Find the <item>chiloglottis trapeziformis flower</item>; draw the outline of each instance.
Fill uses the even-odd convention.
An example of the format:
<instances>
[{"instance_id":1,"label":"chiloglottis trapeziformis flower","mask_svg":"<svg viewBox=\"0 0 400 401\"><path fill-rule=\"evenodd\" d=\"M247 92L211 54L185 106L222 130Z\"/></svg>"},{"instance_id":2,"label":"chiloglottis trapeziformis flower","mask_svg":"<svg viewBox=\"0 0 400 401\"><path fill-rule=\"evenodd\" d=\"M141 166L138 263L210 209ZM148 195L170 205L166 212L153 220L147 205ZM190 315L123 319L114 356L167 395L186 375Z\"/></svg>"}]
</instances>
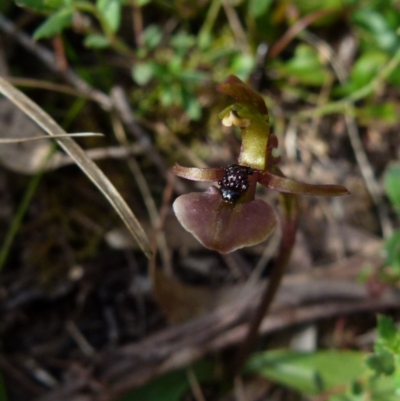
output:
<instances>
[{"instance_id":1,"label":"chiloglottis trapeziformis flower","mask_svg":"<svg viewBox=\"0 0 400 401\"><path fill-rule=\"evenodd\" d=\"M204 192L191 193L179 196L173 204L174 211L181 225L198 239L206 247L224 254L240 248L257 244L270 236L278 224L278 218L273 208L263 200L254 199L257 182L267 188L290 194L322 196L338 196L348 194L348 190L340 185L315 185L298 182L285 177L277 166L280 160L272 154L278 143L277 137L271 134L267 108L262 97L255 92L235 76L230 76L224 83L217 86L218 91L234 98L236 103L228 107L219 115L224 125L240 127L242 142L237 164L226 167L210 168L195 168L175 165L171 171L178 176L189 180L217 182L219 187L211 186Z\"/></svg>"}]
</instances>

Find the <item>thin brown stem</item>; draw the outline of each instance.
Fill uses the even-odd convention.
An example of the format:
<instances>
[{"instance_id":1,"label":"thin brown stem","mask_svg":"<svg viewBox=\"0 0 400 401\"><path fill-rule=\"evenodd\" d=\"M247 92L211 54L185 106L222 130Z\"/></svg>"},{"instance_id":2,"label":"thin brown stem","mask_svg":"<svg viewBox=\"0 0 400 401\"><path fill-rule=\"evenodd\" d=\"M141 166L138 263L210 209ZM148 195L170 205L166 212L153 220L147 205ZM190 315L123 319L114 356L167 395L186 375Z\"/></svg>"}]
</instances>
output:
<instances>
[{"instance_id":1,"label":"thin brown stem","mask_svg":"<svg viewBox=\"0 0 400 401\"><path fill-rule=\"evenodd\" d=\"M236 358L233 364L233 375L236 376L241 370L247 358L253 347L257 337L260 325L268 311L275 297L290 258L291 253L295 240L297 227L298 209L298 196L289 194L281 194L283 214L281 221L282 231L282 236L278 255L270 278L261 297L259 304L251 321L250 322L247 335L237 353Z\"/></svg>"},{"instance_id":2,"label":"thin brown stem","mask_svg":"<svg viewBox=\"0 0 400 401\"><path fill-rule=\"evenodd\" d=\"M18 42L18 44L31 53L52 71L60 75L80 92L89 98L97 102L106 110L111 110L113 106L111 98L104 93L92 87L78 76L73 70L69 68L60 71L58 68L55 55L45 47L39 44L26 34L18 29L12 22L0 14L0 30L12 37Z\"/></svg>"},{"instance_id":3,"label":"thin brown stem","mask_svg":"<svg viewBox=\"0 0 400 401\"><path fill-rule=\"evenodd\" d=\"M268 59L273 59L277 57L289 44L296 36L308 26L319 19L329 15L335 11L329 10L318 10L305 16L299 20L287 30L283 36L273 45L268 55Z\"/></svg>"}]
</instances>

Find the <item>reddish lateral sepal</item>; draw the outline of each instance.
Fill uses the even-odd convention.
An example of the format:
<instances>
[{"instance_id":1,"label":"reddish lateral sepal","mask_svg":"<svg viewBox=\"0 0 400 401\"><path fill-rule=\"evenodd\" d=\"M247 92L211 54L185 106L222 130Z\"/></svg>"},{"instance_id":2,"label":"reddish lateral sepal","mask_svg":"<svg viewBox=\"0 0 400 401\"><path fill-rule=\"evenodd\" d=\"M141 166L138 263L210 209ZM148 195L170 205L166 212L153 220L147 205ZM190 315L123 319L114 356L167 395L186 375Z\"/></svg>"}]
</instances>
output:
<instances>
[{"instance_id":1,"label":"reddish lateral sepal","mask_svg":"<svg viewBox=\"0 0 400 401\"><path fill-rule=\"evenodd\" d=\"M178 176L189 180L200 181L217 181L221 180L224 176L225 172L225 168L203 168L185 167L175 164L171 170L174 174Z\"/></svg>"},{"instance_id":2,"label":"reddish lateral sepal","mask_svg":"<svg viewBox=\"0 0 400 401\"><path fill-rule=\"evenodd\" d=\"M350 193L344 186L338 185L317 185L298 182L294 180L275 175L267 171L258 171L258 182L266 187L280 192L300 195L323 196L339 196L346 195Z\"/></svg>"}]
</instances>

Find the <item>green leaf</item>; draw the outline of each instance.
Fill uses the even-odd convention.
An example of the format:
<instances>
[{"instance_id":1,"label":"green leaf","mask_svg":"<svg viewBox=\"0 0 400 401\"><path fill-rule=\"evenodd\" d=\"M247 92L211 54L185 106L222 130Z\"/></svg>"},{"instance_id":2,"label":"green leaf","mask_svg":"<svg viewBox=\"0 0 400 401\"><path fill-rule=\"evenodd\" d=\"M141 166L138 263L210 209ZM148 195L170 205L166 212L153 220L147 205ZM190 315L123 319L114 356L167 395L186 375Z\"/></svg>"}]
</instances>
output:
<instances>
[{"instance_id":1,"label":"green leaf","mask_svg":"<svg viewBox=\"0 0 400 401\"><path fill-rule=\"evenodd\" d=\"M155 25L149 25L142 33L143 37L144 45L147 49L152 49L156 47L160 42L163 36L163 33L159 27Z\"/></svg>"},{"instance_id":2,"label":"green leaf","mask_svg":"<svg viewBox=\"0 0 400 401\"><path fill-rule=\"evenodd\" d=\"M166 65L169 75L174 76L179 81L180 74L182 73L183 67L183 61L184 61L182 56L176 53L173 57L169 59L169 61Z\"/></svg>"},{"instance_id":3,"label":"green leaf","mask_svg":"<svg viewBox=\"0 0 400 401\"><path fill-rule=\"evenodd\" d=\"M121 4L120 0L97 0L96 5L97 8L102 15L109 29L114 33L119 29L121 18Z\"/></svg>"},{"instance_id":4,"label":"green leaf","mask_svg":"<svg viewBox=\"0 0 400 401\"><path fill-rule=\"evenodd\" d=\"M391 267L395 272L400 272L400 230L397 230L386 240L384 248L386 255L386 265Z\"/></svg>"},{"instance_id":5,"label":"green leaf","mask_svg":"<svg viewBox=\"0 0 400 401\"><path fill-rule=\"evenodd\" d=\"M398 86L400 87L400 67L398 66L397 66L388 77L388 82L393 85Z\"/></svg>"},{"instance_id":6,"label":"green leaf","mask_svg":"<svg viewBox=\"0 0 400 401\"><path fill-rule=\"evenodd\" d=\"M233 56L231 60L230 69L231 72L236 75L242 80L246 80L254 70L256 60L253 55L248 54L244 53L240 53Z\"/></svg>"},{"instance_id":7,"label":"green leaf","mask_svg":"<svg viewBox=\"0 0 400 401\"><path fill-rule=\"evenodd\" d=\"M69 9L62 9L45 20L35 31L32 37L37 40L45 38L49 38L54 36L62 32L66 28L70 26L72 22L73 10Z\"/></svg>"},{"instance_id":8,"label":"green leaf","mask_svg":"<svg viewBox=\"0 0 400 401\"><path fill-rule=\"evenodd\" d=\"M357 90L361 88L370 82L376 75L382 67L386 62L388 58L387 54L381 51L369 51L364 53L357 59L352 68L349 79L348 83L338 89L335 94L342 96L344 96Z\"/></svg>"},{"instance_id":9,"label":"green leaf","mask_svg":"<svg viewBox=\"0 0 400 401\"><path fill-rule=\"evenodd\" d=\"M289 76L298 82L309 85L321 86L326 81L328 72L322 63L315 49L306 44L299 44L297 47L293 58L281 66L281 70L284 74Z\"/></svg>"},{"instance_id":10,"label":"green leaf","mask_svg":"<svg viewBox=\"0 0 400 401\"><path fill-rule=\"evenodd\" d=\"M160 101L163 106L168 107L181 103L181 92L180 88L177 84L173 84L168 86L166 85L161 88L160 89Z\"/></svg>"},{"instance_id":11,"label":"green leaf","mask_svg":"<svg viewBox=\"0 0 400 401\"><path fill-rule=\"evenodd\" d=\"M151 2L151 0L135 0L136 5L140 7L144 6Z\"/></svg>"},{"instance_id":12,"label":"green leaf","mask_svg":"<svg viewBox=\"0 0 400 401\"><path fill-rule=\"evenodd\" d=\"M134 390L122 398L117 401L180 401L190 385L189 384L187 376L187 372L185 369L181 369L167 374L149 383ZM199 382L203 382L206 380L211 380L213 377L213 366L210 362L201 361L193 367L194 374Z\"/></svg>"},{"instance_id":13,"label":"green leaf","mask_svg":"<svg viewBox=\"0 0 400 401\"><path fill-rule=\"evenodd\" d=\"M330 14L324 16L322 15L311 23L312 26L323 26L332 25L332 23L335 19L339 19L341 14L347 11L344 4L345 0L323 0L325 1L317 0L299 0L295 3L302 17L313 13L319 11L323 12L326 11L337 11Z\"/></svg>"},{"instance_id":14,"label":"green leaf","mask_svg":"<svg viewBox=\"0 0 400 401\"><path fill-rule=\"evenodd\" d=\"M387 169L384 176L384 185L386 193L392 205L397 212L400 217L400 164L391 164Z\"/></svg>"},{"instance_id":15,"label":"green leaf","mask_svg":"<svg viewBox=\"0 0 400 401\"><path fill-rule=\"evenodd\" d=\"M202 114L202 110L200 105L195 95L187 91L183 91L183 106L188 116L193 120L199 120Z\"/></svg>"},{"instance_id":16,"label":"green leaf","mask_svg":"<svg viewBox=\"0 0 400 401\"><path fill-rule=\"evenodd\" d=\"M400 44L400 41L396 31L397 27L390 26L389 20L382 14L382 10L375 10L369 7L358 8L358 10L352 14L354 23L364 30L366 34L365 40L366 42L366 46L374 45L380 49L387 52L394 52Z\"/></svg>"},{"instance_id":17,"label":"green leaf","mask_svg":"<svg viewBox=\"0 0 400 401\"><path fill-rule=\"evenodd\" d=\"M145 85L153 78L154 74L154 63L152 62L145 62L141 63L137 63L133 66L132 71L132 76L135 82L139 85Z\"/></svg>"},{"instance_id":18,"label":"green leaf","mask_svg":"<svg viewBox=\"0 0 400 401\"><path fill-rule=\"evenodd\" d=\"M377 321L378 337L375 345L378 350L384 347L389 350L396 355L400 355L400 333L392 319L384 315L378 315Z\"/></svg>"},{"instance_id":19,"label":"green leaf","mask_svg":"<svg viewBox=\"0 0 400 401\"><path fill-rule=\"evenodd\" d=\"M317 0L300 0L296 2L296 5L302 14L308 14L314 12L318 10L339 10L343 8L343 0L327 0L323 1Z\"/></svg>"},{"instance_id":20,"label":"green leaf","mask_svg":"<svg viewBox=\"0 0 400 401\"><path fill-rule=\"evenodd\" d=\"M372 104L364 105L358 109L356 113L361 125L370 125L373 121L380 120L388 124L395 124L398 120L397 104L394 102L384 102L386 103L378 104L374 103Z\"/></svg>"},{"instance_id":21,"label":"green leaf","mask_svg":"<svg viewBox=\"0 0 400 401\"><path fill-rule=\"evenodd\" d=\"M180 80L186 84L186 83L199 84L208 76L205 72L196 70L184 70L180 72L179 76Z\"/></svg>"},{"instance_id":22,"label":"green leaf","mask_svg":"<svg viewBox=\"0 0 400 401\"><path fill-rule=\"evenodd\" d=\"M314 353L304 353L287 350L275 350L254 355L249 360L245 368L246 372L257 373L265 377L292 388L302 393L310 395L317 395L323 392L338 386L349 385L355 380L363 375L365 354L361 352L351 351L318 351Z\"/></svg>"},{"instance_id":23,"label":"green leaf","mask_svg":"<svg viewBox=\"0 0 400 401\"><path fill-rule=\"evenodd\" d=\"M110 43L107 37L103 35L99 34L89 34L91 35L87 35L84 41L84 45L89 48L97 48L99 49L109 47Z\"/></svg>"},{"instance_id":24,"label":"green leaf","mask_svg":"<svg viewBox=\"0 0 400 401\"><path fill-rule=\"evenodd\" d=\"M376 74L380 70L387 60L387 55L384 53L376 51L372 51L363 54L358 58L353 67L351 73L351 80L357 84L357 89L367 84Z\"/></svg>"},{"instance_id":25,"label":"green leaf","mask_svg":"<svg viewBox=\"0 0 400 401\"><path fill-rule=\"evenodd\" d=\"M172 37L170 41L171 46L180 54L185 53L192 47L196 44L196 38L192 35L190 35L184 32L179 32L172 36Z\"/></svg>"},{"instance_id":26,"label":"green leaf","mask_svg":"<svg viewBox=\"0 0 400 401\"><path fill-rule=\"evenodd\" d=\"M376 371L376 373L390 375L394 373L396 368L397 359L400 354L400 333L397 329L393 321L389 317L379 314L377 323L378 337L375 343L375 353L368 358L367 362L370 367Z\"/></svg>"},{"instance_id":27,"label":"green leaf","mask_svg":"<svg viewBox=\"0 0 400 401\"><path fill-rule=\"evenodd\" d=\"M393 354L388 351L383 351L383 352L376 354L371 355L367 357L366 362L367 366L373 370L378 374L391 375L395 372L395 363Z\"/></svg>"},{"instance_id":28,"label":"green leaf","mask_svg":"<svg viewBox=\"0 0 400 401\"><path fill-rule=\"evenodd\" d=\"M384 342L388 347L393 347L391 346L395 345L396 338L398 335L397 329L395 325L392 320L388 317L384 315L378 315L377 322L378 334L379 340Z\"/></svg>"},{"instance_id":29,"label":"green leaf","mask_svg":"<svg viewBox=\"0 0 400 401\"><path fill-rule=\"evenodd\" d=\"M46 12L53 11L65 6L66 5L65 0L16 0L17 5L29 8L39 12Z\"/></svg>"},{"instance_id":30,"label":"green leaf","mask_svg":"<svg viewBox=\"0 0 400 401\"><path fill-rule=\"evenodd\" d=\"M250 0L248 4L248 12L251 17L256 18L262 17L264 15L268 12L272 4L272 0Z\"/></svg>"},{"instance_id":31,"label":"green leaf","mask_svg":"<svg viewBox=\"0 0 400 401\"><path fill-rule=\"evenodd\" d=\"M399 386L396 384L393 376L385 376L383 375L378 377L372 378L369 384L368 389L368 395L361 400L363 401L367 399L373 401L400 401Z\"/></svg>"},{"instance_id":32,"label":"green leaf","mask_svg":"<svg viewBox=\"0 0 400 401\"><path fill-rule=\"evenodd\" d=\"M396 387L393 378L389 376L380 376L366 382L362 380L352 383L351 387L348 391L333 395L329 397L328 401L400 401L400 395L396 393Z\"/></svg>"}]
</instances>

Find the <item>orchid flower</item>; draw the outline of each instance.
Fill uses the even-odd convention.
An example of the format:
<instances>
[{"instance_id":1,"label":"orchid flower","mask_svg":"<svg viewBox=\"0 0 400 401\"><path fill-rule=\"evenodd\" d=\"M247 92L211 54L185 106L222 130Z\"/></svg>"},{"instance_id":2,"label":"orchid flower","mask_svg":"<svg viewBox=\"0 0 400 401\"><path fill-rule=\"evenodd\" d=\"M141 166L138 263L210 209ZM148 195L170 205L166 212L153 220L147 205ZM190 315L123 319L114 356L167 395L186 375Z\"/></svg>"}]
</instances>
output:
<instances>
[{"instance_id":1,"label":"orchid flower","mask_svg":"<svg viewBox=\"0 0 400 401\"><path fill-rule=\"evenodd\" d=\"M315 185L298 182L285 177L277 166L280 159L273 156L272 150L278 146L277 136L271 134L267 107L262 97L255 92L235 76L229 76L225 82L217 86L218 91L232 97L236 102L221 112L219 116L223 125L240 127L242 143L237 164L218 168L198 168L184 167L177 164L172 168L173 173L180 177L191 180L217 182L219 187L211 186L203 193L191 193L179 196L173 204L174 211L181 225L206 247L221 253L228 253L240 248L257 244L270 236L278 224L277 216L273 208L264 201L255 199L256 185L260 184L267 188L288 194L327 196L339 196L349 193L345 187L338 185Z\"/></svg>"}]
</instances>

